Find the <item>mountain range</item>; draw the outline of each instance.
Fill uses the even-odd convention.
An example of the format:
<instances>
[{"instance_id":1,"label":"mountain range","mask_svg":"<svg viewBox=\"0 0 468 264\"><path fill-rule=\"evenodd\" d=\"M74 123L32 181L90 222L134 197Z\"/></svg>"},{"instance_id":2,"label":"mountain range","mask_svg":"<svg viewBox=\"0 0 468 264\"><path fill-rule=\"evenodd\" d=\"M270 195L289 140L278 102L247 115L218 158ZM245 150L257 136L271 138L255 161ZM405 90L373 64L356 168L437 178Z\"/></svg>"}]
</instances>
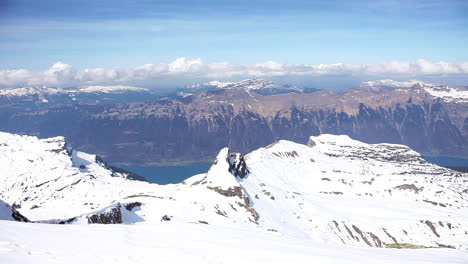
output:
<instances>
[{"instance_id":1,"label":"mountain range","mask_svg":"<svg viewBox=\"0 0 468 264\"><path fill-rule=\"evenodd\" d=\"M90 86L61 88L57 87L37 86L0 89L0 112L7 111L16 111L38 109L45 109L53 107L60 107L74 105L88 105L107 104L126 103L136 101L154 100L159 98L155 93L148 89L139 87L118 85L116 86Z\"/></svg>"}]
</instances>

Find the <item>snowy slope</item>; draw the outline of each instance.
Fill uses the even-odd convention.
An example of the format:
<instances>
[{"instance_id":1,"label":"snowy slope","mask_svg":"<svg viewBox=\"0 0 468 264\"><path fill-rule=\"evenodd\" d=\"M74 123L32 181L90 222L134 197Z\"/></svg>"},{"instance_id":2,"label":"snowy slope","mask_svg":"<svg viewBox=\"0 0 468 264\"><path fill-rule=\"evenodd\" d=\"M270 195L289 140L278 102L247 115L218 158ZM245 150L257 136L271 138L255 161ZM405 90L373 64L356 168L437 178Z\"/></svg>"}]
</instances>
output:
<instances>
[{"instance_id":1,"label":"snowy slope","mask_svg":"<svg viewBox=\"0 0 468 264\"><path fill-rule=\"evenodd\" d=\"M162 186L125 179L125 175L114 172L93 155L86 154L67 147L64 138L39 139L31 137L0 133L0 168L7 173L0 174L0 199L20 207L19 211L31 220L71 220L67 223L93 223L89 219L110 217L111 221L147 226L158 225L169 219L171 224L182 225L189 223L206 224L223 228L245 228L297 239L337 245L384 247L403 245L431 247L451 247L468 250L468 204L467 175L427 163L417 153L402 145L380 144L370 145L353 140L346 136L323 135L312 138L307 146L287 141L280 141L244 156L245 164L240 164L241 156L237 154L233 160L227 148L221 150L209 171L204 174L196 175L179 184ZM245 177L235 177L233 169L243 169L246 164L248 173ZM237 160L233 167L228 161ZM137 205L126 209L129 204Z\"/></svg>"},{"instance_id":2,"label":"snowy slope","mask_svg":"<svg viewBox=\"0 0 468 264\"><path fill-rule=\"evenodd\" d=\"M386 244L403 243L432 246L453 246L468 250L468 240L466 220L468 216L468 199L467 189L468 175L442 168L424 161L419 154L402 145L381 144L371 145L353 140L346 136L322 135L311 138L308 146L286 141L281 141L248 154L245 159L251 174L241 182L253 200L253 206L260 216L259 224L269 229L273 229L283 233L302 234L327 242L333 241L356 245L367 245L380 247Z\"/></svg>"},{"instance_id":3,"label":"snowy slope","mask_svg":"<svg viewBox=\"0 0 468 264\"><path fill-rule=\"evenodd\" d=\"M0 199L20 207L20 211L32 220L68 219L81 215L86 215L119 202L124 203L139 202L145 204L139 213L147 222L159 222L163 215L176 216L177 221L196 222L217 222L221 224L231 224L237 221L255 222L255 218L248 206L239 184L227 170L225 158L228 149L221 150L220 162L212 167L208 173L195 176L181 184L163 186L125 179L127 175L115 172L107 168L96 156L77 151L67 147L63 137L45 139L0 133L0 168L6 173L0 174ZM225 169L227 173L219 173Z\"/></svg>"},{"instance_id":4,"label":"snowy slope","mask_svg":"<svg viewBox=\"0 0 468 264\"><path fill-rule=\"evenodd\" d=\"M468 262L468 253L451 249L421 249L415 250L347 247L323 244L307 239L288 236L277 233L264 231L258 228L221 227L212 225L170 222L162 222L148 225L45 225L20 223L9 221L0 221L0 263L16 264L35 263L66 263L70 264L95 263L194 263L212 264L217 263L283 263L356 264L387 264L391 263L406 264L460 264Z\"/></svg>"}]
</instances>

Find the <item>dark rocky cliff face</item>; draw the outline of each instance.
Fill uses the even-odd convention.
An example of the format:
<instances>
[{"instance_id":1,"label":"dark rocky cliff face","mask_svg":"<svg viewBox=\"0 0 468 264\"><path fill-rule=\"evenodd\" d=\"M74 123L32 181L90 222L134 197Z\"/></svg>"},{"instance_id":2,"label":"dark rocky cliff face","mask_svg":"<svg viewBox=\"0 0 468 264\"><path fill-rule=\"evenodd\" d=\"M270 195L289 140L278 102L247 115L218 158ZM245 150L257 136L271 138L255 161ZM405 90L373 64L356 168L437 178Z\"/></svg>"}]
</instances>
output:
<instances>
[{"instance_id":1,"label":"dark rocky cliff face","mask_svg":"<svg viewBox=\"0 0 468 264\"><path fill-rule=\"evenodd\" d=\"M31 221L16 210L16 209L8 204L2 200L0 200L0 220L12 220L22 222L29 222Z\"/></svg>"},{"instance_id":2,"label":"dark rocky cliff face","mask_svg":"<svg viewBox=\"0 0 468 264\"><path fill-rule=\"evenodd\" d=\"M75 148L88 152L99 154L111 163L127 162L137 164L186 160L193 161L212 158L220 148L227 146L233 151L245 153L283 138L305 144L310 136L322 133L346 134L355 139L370 143L401 143L425 154L455 155L468 156L467 140L468 122L466 117L461 127L454 124L452 106L438 100L430 99L409 100L405 98L394 104L355 103L351 111L346 111L329 98L332 103L324 105L317 105L332 95L323 96L317 104L317 95L290 94L269 96L254 95L251 99L247 94L230 89L228 96L226 91L205 92L187 102L172 100L146 103L100 106L77 106L29 112L4 113L0 116L1 130L9 132L22 133L47 137L64 135ZM459 114L455 116L460 119L466 113Z\"/></svg>"}]
</instances>

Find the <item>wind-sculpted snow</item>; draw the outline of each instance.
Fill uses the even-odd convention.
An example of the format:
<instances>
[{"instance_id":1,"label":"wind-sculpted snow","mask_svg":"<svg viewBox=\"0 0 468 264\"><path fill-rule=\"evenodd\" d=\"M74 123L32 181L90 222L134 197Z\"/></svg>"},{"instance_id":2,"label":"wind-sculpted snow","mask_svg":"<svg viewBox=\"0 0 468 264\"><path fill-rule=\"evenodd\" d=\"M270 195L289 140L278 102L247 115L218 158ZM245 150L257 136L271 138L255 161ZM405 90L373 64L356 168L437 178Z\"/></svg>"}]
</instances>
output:
<instances>
[{"instance_id":1,"label":"wind-sculpted snow","mask_svg":"<svg viewBox=\"0 0 468 264\"><path fill-rule=\"evenodd\" d=\"M365 144L345 136L324 135L311 137L307 145L282 140L243 156L230 153L227 148L222 149L207 173L193 176L182 183L164 186L126 179L124 175L112 171L93 155L74 150L67 146L63 137L45 139L0 133L0 168L7 173L0 174L0 199L15 206L24 215L33 221L46 220L50 223L134 223L138 225L151 225L192 223L227 228L246 228L298 238L334 244L379 247L451 247L468 251L468 188L468 175L425 162L418 153L402 145L388 144ZM241 168L248 173L236 176L232 167Z\"/></svg>"}]
</instances>

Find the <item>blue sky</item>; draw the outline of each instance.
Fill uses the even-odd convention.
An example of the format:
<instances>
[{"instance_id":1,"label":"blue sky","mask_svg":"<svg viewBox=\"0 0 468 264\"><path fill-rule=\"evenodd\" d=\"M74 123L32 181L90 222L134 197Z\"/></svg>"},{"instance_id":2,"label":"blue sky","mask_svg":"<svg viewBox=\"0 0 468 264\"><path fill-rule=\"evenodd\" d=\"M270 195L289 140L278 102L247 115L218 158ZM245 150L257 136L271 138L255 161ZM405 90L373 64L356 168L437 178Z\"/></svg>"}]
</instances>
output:
<instances>
[{"instance_id":1,"label":"blue sky","mask_svg":"<svg viewBox=\"0 0 468 264\"><path fill-rule=\"evenodd\" d=\"M419 59L425 59L430 61L461 62L468 61L468 1L451 0L447 1L422 0L344 1L333 0L323 1L282 1L278 0L262 1L186 1L60 0L0 0L0 70L26 69L32 71L46 70L56 62L64 62L78 69L91 68L117 68L134 67L145 64L170 63L179 57L199 58L206 62L226 62L251 65L268 61L273 61L285 64L333 64L338 63L361 64L378 64L393 61L413 62Z\"/></svg>"}]
</instances>

